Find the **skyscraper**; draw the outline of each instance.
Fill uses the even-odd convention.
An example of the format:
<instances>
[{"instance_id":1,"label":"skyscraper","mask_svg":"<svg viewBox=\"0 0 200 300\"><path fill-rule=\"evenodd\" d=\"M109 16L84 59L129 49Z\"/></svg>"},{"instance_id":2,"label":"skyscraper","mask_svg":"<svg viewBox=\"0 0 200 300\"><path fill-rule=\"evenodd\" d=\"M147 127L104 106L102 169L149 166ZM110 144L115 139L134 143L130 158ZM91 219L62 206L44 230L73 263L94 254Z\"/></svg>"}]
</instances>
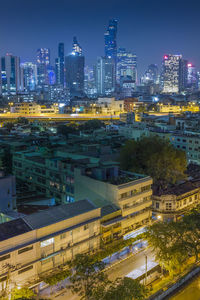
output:
<instances>
[{"instance_id":1,"label":"skyscraper","mask_svg":"<svg viewBox=\"0 0 200 300\"><path fill-rule=\"evenodd\" d=\"M159 78L158 67L156 64L151 64L150 66L149 64L147 71L146 71L144 76L143 79L144 83L148 83L150 82L156 84L160 83L159 82Z\"/></svg>"},{"instance_id":2,"label":"skyscraper","mask_svg":"<svg viewBox=\"0 0 200 300\"><path fill-rule=\"evenodd\" d=\"M85 60L83 55L82 57L82 49L80 45L78 44L77 39L73 40L73 49L72 53L65 58L66 76L66 87L69 89L71 97L83 95L84 91L84 66Z\"/></svg>"},{"instance_id":3,"label":"skyscraper","mask_svg":"<svg viewBox=\"0 0 200 300\"><path fill-rule=\"evenodd\" d=\"M97 93L100 95L112 95L115 89L115 63L113 59L112 58L104 57L99 57L97 61L96 67L95 70L95 78Z\"/></svg>"},{"instance_id":4,"label":"skyscraper","mask_svg":"<svg viewBox=\"0 0 200 300\"><path fill-rule=\"evenodd\" d=\"M37 66L38 82L38 86L41 87L44 85L49 83L48 76L48 69L50 65L50 49L46 48L39 48L37 51Z\"/></svg>"},{"instance_id":5,"label":"skyscraper","mask_svg":"<svg viewBox=\"0 0 200 300\"><path fill-rule=\"evenodd\" d=\"M56 58L55 70L56 74L56 83L60 85L63 85L64 87L64 43L59 43L58 48L58 58Z\"/></svg>"},{"instance_id":6,"label":"skyscraper","mask_svg":"<svg viewBox=\"0 0 200 300\"><path fill-rule=\"evenodd\" d=\"M15 94L19 91L23 90L23 81L22 72L20 66L20 58L11 54L6 54L6 56L0 58L0 69L1 73L0 80L0 94Z\"/></svg>"},{"instance_id":7,"label":"skyscraper","mask_svg":"<svg viewBox=\"0 0 200 300\"><path fill-rule=\"evenodd\" d=\"M21 64L21 68L23 69L24 85L24 87L25 91L31 91L35 90L37 83L37 66L31 62L26 62Z\"/></svg>"},{"instance_id":8,"label":"skyscraper","mask_svg":"<svg viewBox=\"0 0 200 300\"><path fill-rule=\"evenodd\" d=\"M183 73L182 55L174 55L168 54L170 55L164 55L163 59L162 68L162 80L163 88L162 92L168 94L179 93L181 89L182 83L181 84L182 79L181 79L183 75L180 74Z\"/></svg>"},{"instance_id":9,"label":"skyscraper","mask_svg":"<svg viewBox=\"0 0 200 300\"><path fill-rule=\"evenodd\" d=\"M133 53L129 51L125 51L127 50L124 48L119 48L117 54L117 78L118 84L122 78L127 78L129 77L136 85L137 79L137 56Z\"/></svg>"},{"instance_id":10,"label":"skyscraper","mask_svg":"<svg viewBox=\"0 0 200 300\"><path fill-rule=\"evenodd\" d=\"M116 60L117 56L117 29L118 21L115 19L110 19L108 27L104 35L105 43L105 57L110 58L110 57L115 60Z\"/></svg>"},{"instance_id":11,"label":"skyscraper","mask_svg":"<svg viewBox=\"0 0 200 300\"><path fill-rule=\"evenodd\" d=\"M189 88L196 89L198 88L198 81L196 68L192 63L188 63L187 66L187 84Z\"/></svg>"}]
</instances>

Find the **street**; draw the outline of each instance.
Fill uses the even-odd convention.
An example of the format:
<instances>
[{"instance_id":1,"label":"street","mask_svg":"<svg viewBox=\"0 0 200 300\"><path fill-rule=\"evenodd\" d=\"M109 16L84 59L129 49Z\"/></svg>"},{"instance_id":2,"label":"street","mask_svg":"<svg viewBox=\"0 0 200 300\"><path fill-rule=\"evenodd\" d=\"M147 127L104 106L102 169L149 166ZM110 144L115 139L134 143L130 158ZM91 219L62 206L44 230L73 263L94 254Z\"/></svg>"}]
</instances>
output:
<instances>
[{"instance_id":1,"label":"street","mask_svg":"<svg viewBox=\"0 0 200 300\"><path fill-rule=\"evenodd\" d=\"M140 269L141 267L145 265L145 255L147 255L147 262L152 262L154 261L154 257L150 249L148 249L143 251L136 254L137 255L132 256L121 262L115 266L112 267L106 271L110 280L114 280L119 277L123 277L127 275L133 271L134 270ZM77 300L80 298L76 295L72 295L68 290L67 292L63 291L61 295L56 297L54 296L53 295L51 299L63 300L68 299L73 300Z\"/></svg>"}]
</instances>

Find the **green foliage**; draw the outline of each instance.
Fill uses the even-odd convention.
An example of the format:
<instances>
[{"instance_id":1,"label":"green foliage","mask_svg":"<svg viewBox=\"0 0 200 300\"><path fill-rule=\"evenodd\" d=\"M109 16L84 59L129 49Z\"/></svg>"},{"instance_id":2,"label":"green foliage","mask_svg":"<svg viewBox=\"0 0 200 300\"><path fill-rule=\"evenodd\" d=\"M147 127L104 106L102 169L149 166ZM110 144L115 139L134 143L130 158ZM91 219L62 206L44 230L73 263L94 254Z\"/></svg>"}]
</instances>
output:
<instances>
[{"instance_id":1,"label":"green foliage","mask_svg":"<svg viewBox=\"0 0 200 300\"><path fill-rule=\"evenodd\" d=\"M127 300L144 300L148 293L148 289L143 285L139 283L139 281L126 277L122 278L124 279L120 278L117 279L105 288L103 297L99 298L97 296L97 299L108 300L112 299L113 300L122 300L120 299Z\"/></svg>"},{"instance_id":2,"label":"green foliage","mask_svg":"<svg viewBox=\"0 0 200 300\"><path fill-rule=\"evenodd\" d=\"M29 122L27 118L23 117L20 117L17 119L17 123L23 125L27 125Z\"/></svg>"},{"instance_id":3,"label":"green foliage","mask_svg":"<svg viewBox=\"0 0 200 300\"><path fill-rule=\"evenodd\" d=\"M42 280L48 284L50 285L54 285L70 276L71 275L71 271L67 269L68 270L62 270L61 272L51 275L47 277L41 277L41 281Z\"/></svg>"},{"instance_id":4,"label":"green foliage","mask_svg":"<svg viewBox=\"0 0 200 300\"><path fill-rule=\"evenodd\" d=\"M67 125L59 125L57 128L57 133L65 136L68 137L69 134L77 134L78 131L77 130L76 126L70 125L71 126Z\"/></svg>"},{"instance_id":5,"label":"green foliage","mask_svg":"<svg viewBox=\"0 0 200 300\"><path fill-rule=\"evenodd\" d=\"M14 126L14 123L10 122L6 122L5 124L4 122L4 126L8 131L9 132L10 132Z\"/></svg>"},{"instance_id":6,"label":"green foliage","mask_svg":"<svg viewBox=\"0 0 200 300\"><path fill-rule=\"evenodd\" d=\"M19 289L16 288L12 290L11 295L11 300L22 299L20 300L31 299L35 299L36 294L31 290L27 288L23 288Z\"/></svg>"},{"instance_id":7,"label":"green foliage","mask_svg":"<svg viewBox=\"0 0 200 300\"><path fill-rule=\"evenodd\" d=\"M180 150L176 150L168 141L161 139L157 137L145 137L137 141L129 140L121 150L120 155L120 162L122 169L149 175L153 178L155 185L160 188L166 188L168 184L173 184L177 182L177 181L186 177L184 173L187 165L185 152Z\"/></svg>"},{"instance_id":8,"label":"green foliage","mask_svg":"<svg viewBox=\"0 0 200 300\"><path fill-rule=\"evenodd\" d=\"M111 244L105 245L103 247L101 251L97 253L92 256L93 257L93 261L99 261L111 255L116 252L120 251L121 250L125 247L130 246L136 241L140 239L146 238L145 237L145 233L143 233L134 238L131 238L127 240L119 240L116 244L116 242Z\"/></svg>"},{"instance_id":9,"label":"green foliage","mask_svg":"<svg viewBox=\"0 0 200 300\"><path fill-rule=\"evenodd\" d=\"M99 120L90 120L84 123L84 124L79 126L79 130L82 131L92 131L98 129L99 129L105 126L103 122Z\"/></svg>"},{"instance_id":10,"label":"green foliage","mask_svg":"<svg viewBox=\"0 0 200 300\"><path fill-rule=\"evenodd\" d=\"M152 247L155 254L156 260L162 265L171 273L175 273L179 271L184 263L191 255L195 257L197 262L200 249L200 207L196 208L182 218L179 222L169 222L171 223L161 222L155 223L148 228L147 236L148 244Z\"/></svg>"},{"instance_id":11,"label":"green foliage","mask_svg":"<svg viewBox=\"0 0 200 300\"><path fill-rule=\"evenodd\" d=\"M92 300L94 295L94 291L102 286L108 281L106 274L104 272L100 272L104 267L104 263L102 262L94 262L92 257L84 254L79 254L77 255L76 255L75 259L69 263L70 268L73 268L73 273L71 277L70 278L70 283L69 287L72 292L72 293L77 294L83 299Z\"/></svg>"}]
</instances>

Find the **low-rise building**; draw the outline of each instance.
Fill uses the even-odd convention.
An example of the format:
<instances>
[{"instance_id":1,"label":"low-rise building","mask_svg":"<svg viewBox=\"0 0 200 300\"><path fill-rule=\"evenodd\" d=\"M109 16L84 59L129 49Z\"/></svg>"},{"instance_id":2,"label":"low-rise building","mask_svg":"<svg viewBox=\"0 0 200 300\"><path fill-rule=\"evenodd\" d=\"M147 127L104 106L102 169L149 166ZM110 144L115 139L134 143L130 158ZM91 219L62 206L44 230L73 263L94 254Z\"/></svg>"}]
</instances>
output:
<instances>
[{"instance_id":1,"label":"low-rise building","mask_svg":"<svg viewBox=\"0 0 200 300\"><path fill-rule=\"evenodd\" d=\"M153 217L164 221L171 220L175 221L195 206L200 203L200 183L199 179L194 181L190 181L179 184L176 185L163 191L159 191L154 192L152 199L153 199Z\"/></svg>"},{"instance_id":2,"label":"low-rise building","mask_svg":"<svg viewBox=\"0 0 200 300\"><path fill-rule=\"evenodd\" d=\"M102 207L109 204L113 204L121 210L121 234L123 235L128 232L143 226L151 221L152 193L151 185L152 183L152 177L141 175L129 172L124 172L120 170L117 164L106 162L105 164L96 167L84 169L75 169L75 201L79 200L83 197L87 197L99 207Z\"/></svg>"},{"instance_id":3,"label":"low-rise building","mask_svg":"<svg viewBox=\"0 0 200 300\"><path fill-rule=\"evenodd\" d=\"M4 223L0 224L0 291L5 285L8 280L10 288L26 284L37 281L43 276L54 271L59 270L59 266L63 265L74 258L76 254L85 253L92 253L98 249L100 244L100 219L101 213L100 208L96 208L92 203L87 200L83 200L76 203L58 206L23 217Z\"/></svg>"}]
</instances>

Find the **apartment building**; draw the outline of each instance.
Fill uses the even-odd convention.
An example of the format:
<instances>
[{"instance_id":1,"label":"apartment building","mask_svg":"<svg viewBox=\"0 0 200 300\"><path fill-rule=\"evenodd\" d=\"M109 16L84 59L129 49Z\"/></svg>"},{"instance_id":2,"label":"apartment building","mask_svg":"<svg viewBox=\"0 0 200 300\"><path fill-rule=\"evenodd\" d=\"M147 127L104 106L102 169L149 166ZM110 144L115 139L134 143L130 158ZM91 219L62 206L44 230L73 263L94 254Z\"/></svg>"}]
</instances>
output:
<instances>
[{"instance_id":1,"label":"apartment building","mask_svg":"<svg viewBox=\"0 0 200 300\"><path fill-rule=\"evenodd\" d=\"M188 161L188 163L200 164L200 135L198 134L187 134L181 133L179 134L174 134L170 137L170 141L174 147L180 150L182 150L186 152L186 156Z\"/></svg>"},{"instance_id":2,"label":"apartment building","mask_svg":"<svg viewBox=\"0 0 200 300\"><path fill-rule=\"evenodd\" d=\"M174 187L165 190L161 192L154 192L152 199L153 201L153 217L165 221L172 220L176 221L179 218L186 212L187 212L198 204L200 203L200 180L192 180L194 181L183 182L185 183L175 185Z\"/></svg>"},{"instance_id":3,"label":"apartment building","mask_svg":"<svg viewBox=\"0 0 200 300\"><path fill-rule=\"evenodd\" d=\"M66 205L61 205L20 218L4 223L0 224L0 291L5 285L8 280L10 288L39 281L41 277L59 269L59 267L75 257L76 254L96 251L99 247L100 241L100 217L101 215L100 208L96 208L89 200L82 200L77 203L73 203Z\"/></svg>"},{"instance_id":4,"label":"apartment building","mask_svg":"<svg viewBox=\"0 0 200 300\"><path fill-rule=\"evenodd\" d=\"M122 235L128 232L143 226L151 221L152 191L151 187L152 181L151 177L129 172L124 172L120 170L118 164L114 164L113 162L105 162L100 166L84 169L75 169L75 201L79 200L83 197L87 197L100 208L109 204L113 204L121 210L121 216L120 223ZM115 223L115 220L111 221Z\"/></svg>"}]
</instances>

